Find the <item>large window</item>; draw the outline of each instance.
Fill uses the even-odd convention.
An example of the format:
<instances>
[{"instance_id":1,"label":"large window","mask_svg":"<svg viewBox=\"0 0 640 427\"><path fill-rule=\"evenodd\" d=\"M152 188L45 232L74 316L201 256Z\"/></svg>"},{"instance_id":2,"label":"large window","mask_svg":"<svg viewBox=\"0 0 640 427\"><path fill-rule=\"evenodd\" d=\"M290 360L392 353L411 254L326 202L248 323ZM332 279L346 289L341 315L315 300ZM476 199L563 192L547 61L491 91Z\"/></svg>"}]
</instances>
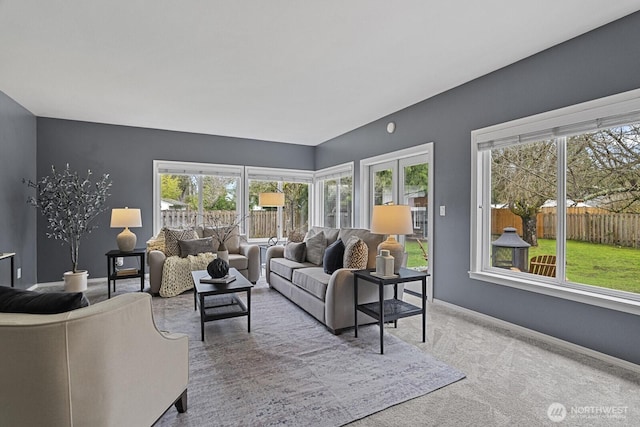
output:
<instances>
[{"instance_id":1,"label":"large window","mask_svg":"<svg viewBox=\"0 0 640 427\"><path fill-rule=\"evenodd\" d=\"M640 234L640 101L636 92L613 97L472 132L476 190L472 202L472 277L629 311L629 305L613 303L625 299L634 308L640 305Z\"/></svg>"},{"instance_id":2,"label":"large window","mask_svg":"<svg viewBox=\"0 0 640 427\"><path fill-rule=\"evenodd\" d=\"M177 162L154 162L156 173L156 192L154 214L156 229L167 226L181 228L204 224L213 224L216 220L232 224L242 213L242 185L243 168L235 166Z\"/></svg>"},{"instance_id":3,"label":"large window","mask_svg":"<svg viewBox=\"0 0 640 427\"><path fill-rule=\"evenodd\" d=\"M278 240L283 240L293 234L304 235L309 227L309 216L310 190L313 179L313 172L259 168L247 168L248 186L248 205L251 213L248 234L249 239L268 239L274 237ZM259 206L260 193L271 193L278 192L284 194L284 206Z\"/></svg>"},{"instance_id":4,"label":"large window","mask_svg":"<svg viewBox=\"0 0 640 427\"><path fill-rule=\"evenodd\" d=\"M320 212L318 224L326 227L339 228L341 227L346 228L352 227L353 221L353 163L348 163L316 172L316 193L318 196L318 205Z\"/></svg>"}]
</instances>

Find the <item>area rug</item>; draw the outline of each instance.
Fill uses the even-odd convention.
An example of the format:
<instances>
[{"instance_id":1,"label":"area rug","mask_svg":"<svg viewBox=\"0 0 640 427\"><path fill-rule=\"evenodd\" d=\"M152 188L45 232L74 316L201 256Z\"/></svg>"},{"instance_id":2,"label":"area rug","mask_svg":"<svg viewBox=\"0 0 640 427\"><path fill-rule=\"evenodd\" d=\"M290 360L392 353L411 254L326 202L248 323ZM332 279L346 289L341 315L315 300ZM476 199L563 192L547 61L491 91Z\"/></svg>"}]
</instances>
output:
<instances>
[{"instance_id":1,"label":"area rug","mask_svg":"<svg viewBox=\"0 0 640 427\"><path fill-rule=\"evenodd\" d=\"M247 333L247 319L243 317L205 323L205 342L200 340L199 312L194 310L193 294L189 292L173 298L153 297L153 307L155 322L160 330L185 333L189 335L190 380L188 390L188 412L179 415L172 407L158 422L156 426L268 426L277 425L300 426L340 426L416 397L424 395L464 378L464 374L390 334L385 334L385 354L379 354L379 328L375 325L360 327L357 340L351 330L337 336L330 333L325 327L274 290L269 289L262 279L252 292L251 332ZM92 291L97 285L93 284L87 294L92 302L103 299L101 291ZM117 291L135 291L136 284L122 286L119 282Z\"/></svg>"}]
</instances>

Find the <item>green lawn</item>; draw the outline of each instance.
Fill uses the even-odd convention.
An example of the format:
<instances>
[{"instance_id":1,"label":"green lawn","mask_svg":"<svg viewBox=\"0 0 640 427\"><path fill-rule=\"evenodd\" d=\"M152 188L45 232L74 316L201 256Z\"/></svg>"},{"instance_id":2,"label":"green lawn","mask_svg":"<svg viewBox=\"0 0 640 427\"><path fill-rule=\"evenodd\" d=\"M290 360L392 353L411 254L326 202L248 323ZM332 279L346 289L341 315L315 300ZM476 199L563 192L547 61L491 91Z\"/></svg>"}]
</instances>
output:
<instances>
[{"instance_id":1,"label":"green lawn","mask_svg":"<svg viewBox=\"0 0 640 427\"><path fill-rule=\"evenodd\" d=\"M637 293L640 293L640 249L627 248L574 241L567 241L567 263L566 268L567 278L572 282L597 286ZM556 254L556 240L539 239L538 246L529 248L529 257L545 254ZM409 255L407 266L425 265L419 246L414 240L406 243L406 249Z\"/></svg>"},{"instance_id":2,"label":"green lawn","mask_svg":"<svg viewBox=\"0 0 640 427\"><path fill-rule=\"evenodd\" d=\"M632 292L640 293L640 250L636 249L574 241L567 241L567 261L566 268L567 278L573 282ZM539 239L537 247L530 247L529 252L530 257L543 254L556 254L556 240Z\"/></svg>"}]
</instances>

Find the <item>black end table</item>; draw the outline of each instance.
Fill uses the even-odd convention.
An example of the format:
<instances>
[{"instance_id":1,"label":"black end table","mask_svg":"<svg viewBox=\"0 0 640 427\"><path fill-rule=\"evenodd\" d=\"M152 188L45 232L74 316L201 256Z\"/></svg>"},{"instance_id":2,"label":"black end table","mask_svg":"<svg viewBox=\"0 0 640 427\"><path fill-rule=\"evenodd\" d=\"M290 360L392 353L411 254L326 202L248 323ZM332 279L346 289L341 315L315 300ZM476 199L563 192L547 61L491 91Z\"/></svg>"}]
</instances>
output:
<instances>
[{"instance_id":1,"label":"black end table","mask_svg":"<svg viewBox=\"0 0 640 427\"><path fill-rule=\"evenodd\" d=\"M144 291L145 265L146 248L137 248L132 251L126 252L118 250L112 250L106 253L108 268L108 298L110 298L111 292L111 284L113 281L113 292L116 292L116 281L121 279L140 278L140 292ZM130 272L126 269L118 271L116 267L116 260L120 257L139 257L139 269Z\"/></svg>"},{"instance_id":2,"label":"black end table","mask_svg":"<svg viewBox=\"0 0 640 427\"><path fill-rule=\"evenodd\" d=\"M401 268L398 274L394 277L385 278L376 276L372 274L376 269L357 270L353 271L354 277L354 309L355 337L358 337L358 322L357 320L358 310L378 320L380 331L380 353L384 354L384 344L383 339L384 327L384 323L393 321L397 328L397 319L422 314L422 342L426 342L426 279L430 274L405 268ZM418 307L404 301L397 299L397 285L401 283L412 282L415 281L422 281L422 307ZM375 284L379 287L379 301L377 302L362 304L358 304L358 279ZM393 299L384 300L384 287L388 285L394 285L394 295Z\"/></svg>"},{"instance_id":3,"label":"black end table","mask_svg":"<svg viewBox=\"0 0 640 427\"><path fill-rule=\"evenodd\" d=\"M10 284L13 289L15 283L14 276L15 272L14 265L14 258L16 254L14 253L0 253L0 260L5 259L10 259L10 275L11 279Z\"/></svg>"},{"instance_id":4,"label":"black end table","mask_svg":"<svg viewBox=\"0 0 640 427\"><path fill-rule=\"evenodd\" d=\"M250 334L251 289L254 285L250 282L240 273L234 268L229 268L229 275L235 275L236 280L227 284L217 284L201 283L200 278L209 278L209 273L205 270L192 271L192 276L194 283L194 310L200 307L201 336L201 340L204 341L204 323L206 322L242 316L247 316L247 329ZM246 292L247 298L247 302L246 306L236 294L239 292Z\"/></svg>"}]
</instances>

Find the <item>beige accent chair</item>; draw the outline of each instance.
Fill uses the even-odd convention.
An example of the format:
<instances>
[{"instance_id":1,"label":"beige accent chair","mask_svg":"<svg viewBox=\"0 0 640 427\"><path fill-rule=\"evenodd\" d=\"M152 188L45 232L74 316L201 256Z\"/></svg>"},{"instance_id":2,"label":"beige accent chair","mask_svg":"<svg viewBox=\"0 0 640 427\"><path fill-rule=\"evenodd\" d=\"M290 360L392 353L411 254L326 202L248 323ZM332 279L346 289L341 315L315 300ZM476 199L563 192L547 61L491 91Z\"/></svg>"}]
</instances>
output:
<instances>
[{"instance_id":1,"label":"beige accent chair","mask_svg":"<svg viewBox=\"0 0 640 427\"><path fill-rule=\"evenodd\" d=\"M121 295L87 307L59 314L41 315L32 314L0 313L0 376L2 383L0 390L0 426L149 426L156 422L173 403L180 413L187 410L188 358L188 339L187 335L159 332L153 321L150 295L141 293Z\"/></svg>"}]
</instances>

